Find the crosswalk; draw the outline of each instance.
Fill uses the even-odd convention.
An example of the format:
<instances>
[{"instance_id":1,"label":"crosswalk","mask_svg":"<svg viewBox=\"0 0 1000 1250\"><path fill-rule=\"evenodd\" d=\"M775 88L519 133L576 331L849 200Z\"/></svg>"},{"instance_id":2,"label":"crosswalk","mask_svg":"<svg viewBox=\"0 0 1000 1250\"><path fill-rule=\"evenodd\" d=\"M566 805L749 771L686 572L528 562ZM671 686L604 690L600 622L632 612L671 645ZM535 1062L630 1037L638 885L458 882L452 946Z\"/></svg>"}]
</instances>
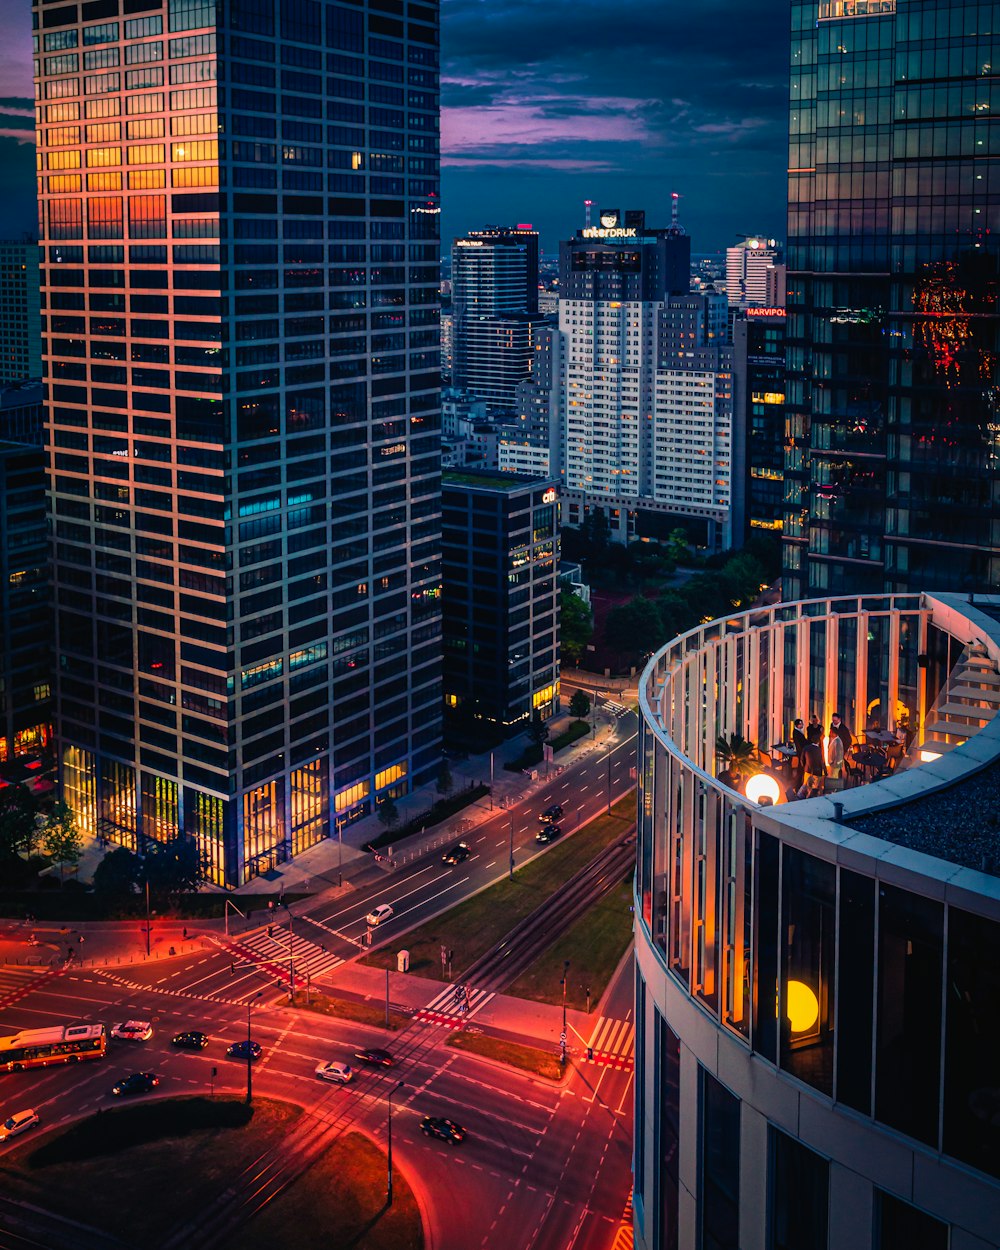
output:
<instances>
[{"instance_id":1,"label":"crosswalk","mask_svg":"<svg viewBox=\"0 0 1000 1250\"><path fill-rule=\"evenodd\" d=\"M603 703L604 710L619 719L629 713L630 707L626 706L609 699Z\"/></svg>"},{"instance_id":2,"label":"crosswalk","mask_svg":"<svg viewBox=\"0 0 1000 1250\"><path fill-rule=\"evenodd\" d=\"M0 968L0 1009L11 1006L35 990L46 981L59 975L62 970L61 966L57 968L2 964Z\"/></svg>"},{"instance_id":3,"label":"crosswalk","mask_svg":"<svg viewBox=\"0 0 1000 1250\"><path fill-rule=\"evenodd\" d=\"M634 1066L634 1026L630 1021L601 1016L598 1021L588 1044L586 1059L601 1066L611 1067L621 1071L631 1071Z\"/></svg>"},{"instance_id":4,"label":"crosswalk","mask_svg":"<svg viewBox=\"0 0 1000 1250\"><path fill-rule=\"evenodd\" d=\"M613 1244L612 1250L633 1250L634 1244L633 1209L633 1192L630 1188L629 1194Z\"/></svg>"},{"instance_id":5,"label":"crosswalk","mask_svg":"<svg viewBox=\"0 0 1000 1250\"><path fill-rule=\"evenodd\" d=\"M315 978L331 971L345 962L343 958L330 952L322 945L301 937L296 933L290 943L288 927L275 927L270 936L265 929L247 934L229 942L229 948L241 959L259 966L261 970L287 982L293 965L297 985L305 985L306 977Z\"/></svg>"},{"instance_id":6,"label":"crosswalk","mask_svg":"<svg viewBox=\"0 0 1000 1250\"><path fill-rule=\"evenodd\" d=\"M452 985L445 988L423 1008L415 1012L413 1018L416 1021L452 1030L460 1028L495 996L494 992L466 988L467 996L460 996L458 992L459 986Z\"/></svg>"}]
</instances>

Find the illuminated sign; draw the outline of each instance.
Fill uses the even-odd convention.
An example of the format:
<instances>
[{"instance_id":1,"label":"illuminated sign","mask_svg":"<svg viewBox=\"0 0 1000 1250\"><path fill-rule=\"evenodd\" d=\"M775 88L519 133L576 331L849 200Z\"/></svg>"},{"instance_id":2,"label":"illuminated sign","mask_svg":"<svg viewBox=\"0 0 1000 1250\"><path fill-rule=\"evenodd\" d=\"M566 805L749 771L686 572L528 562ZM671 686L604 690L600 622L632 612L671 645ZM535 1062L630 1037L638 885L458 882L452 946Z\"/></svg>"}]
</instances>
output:
<instances>
[{"instance_id":1,"label":"illuminated sign","mask_svg":"<svg viewBox=\"0 0 1000 1250\"><path fill-rule=\"evenodd\" d=\"M468 240L460 239L456 241L456 246L460 247L475 248L480 248L484 246L483 240Z\"/></svg>"},{"instance_id":2,"label":"illuminated sign","mask_svg":"<svg viewBox=\"0 0 1000 1250\"><path fill-rule=\"evenodd\" d=\"M601 226L608 228L612 228L619 225L619 214L617 210L602 210L600 217Z\"/></svg>"},{"instance_id":3,"label":"illuminated sign","mask_svg":"<svg viewBox=\"0 0 1000 1250\"><path fill-rule=\"evenodd\" d=\"M542 499L543 503L552 503L556 501L557 495L555 488L548 488L543 495Z\"/></svg>"},{"instance_id":4,"label":"illuminated sign","mask_svg":"<svg viewBox=\"0 0 1000 1250\"><path fill-rule=\"evenodd\" d=\"M786 315L786 309L775 307L750 307L745 310L748 318L779 318L784 319Z\"/></svg>"},{"instance_id":5,"label":"illuminated sign","mask_svg":"<svg viewBox=\"0 0 1000 1250\"><path fill-rule=\"evenodd\" d=\"M391 456L406 453L406 443L399 443L392 445L380 448L382 456Z\"/></svg>"},{"instance_id":6,"label":"illuminated sign","mask_svg":"<svg viewBox=\"0 0 1000 1250\"><path fill-rule=\"evenodd\" d=\"M634 239L638 237L638 233L636 227L590 227L582 230L582 237L590 239Z\"/></svg>"}]
</instances>

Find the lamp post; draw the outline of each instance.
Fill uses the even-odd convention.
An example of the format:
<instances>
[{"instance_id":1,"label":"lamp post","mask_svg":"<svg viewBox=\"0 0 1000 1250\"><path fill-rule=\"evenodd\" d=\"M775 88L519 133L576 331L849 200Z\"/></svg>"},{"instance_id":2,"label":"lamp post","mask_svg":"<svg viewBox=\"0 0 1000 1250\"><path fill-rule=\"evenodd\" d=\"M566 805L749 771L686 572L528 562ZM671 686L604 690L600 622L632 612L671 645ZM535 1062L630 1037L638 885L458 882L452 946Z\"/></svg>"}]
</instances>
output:
<instances>
[{"instance_id":1,"label":"lamp post","mask_svg":"<svg viewBox=\"0 0 1000 1250\"><path fill-rule=\"evenodd\" d=\"M247 1081L246 1104L252 1106L252 1063L250 1022L251 1008L252 1004L255 1000L263 995L263 991L259 991L256 995L252 996L247 1002Z\"/></svg>"},{"instance_id":2,"label":"lamp post","mask_svg":"<svg viewBox=\"0 0 1000 1250\"><path fill-rule=\"evenodd\" d=\"M342 836L343 822L339 817L335 817L336 823L338 842L338 888L342 888L342 855L343 847Z\"/></svg>"},{"instance_id":3,"label":"lamp post","mask_svg":"<svg viewBox=\"0 0 1000 1250\"><path fill-rule=\"evenodd\" d=\"M564 960L564 966L562 982L563 999L562 1010L562 1030L560 1040L560 1062L563 1067L566 1063L567 1014L567 982L568 972L570 965L570 959Z\"/></svg>"},{"instance_id":4,"label":"lamp post","mask_svg":"<svg viewBox=\"0 0 1000 1250\"><path fill-rule=\"evenodd\" d=\"M148 876L148 868L145 883L146 924L146 955L148 959L150 955L150 896Z\"/></svg>"},{"instance_id":5,"label":"lamp post","mask_svg":"<svg viewBox=\"0 0 1000 1250\"><path fill-rule=\"evenodd\" d=\"M513 880L514 864L514 848L513 844L514 832L514 809L511 808L509 823L509 879Z\"/></svg>"},{"instance_id":6,"label":"lamp post","mask_svg":"<svg viewBox=\"0 0 1000 1250\"><path fill-rule=\"evenodd\" d=\"M289 906L288 910L289 944L289 973L290 1003L294 1006L295 998L294 971L294 952L293 917Z\"/></svg>"},{"instance_id":7,"label":"lamp post","mask_svg":"<svg viewBox=\"0 0 1000 1250\"><path fill-rule=\"evenodd\" d=\"M490 756L490 811L492 811L494 807L494 753L491 749Z\"/></svg>"},{"instance_id":8,"label":"lamp post","mask_svg":"<svg viewBox=\"0 0 1000 1250\"><path fill-rule=\"evenodd\" d=\"M388 1107L388 1138L387 1161L387 1205L391 1207L393 1200L393 1175L392 1152L392 1099L395 1093L404 1086L404 1081L399 1081L388 1093L387 1097Z\"/></svg>"},{"instance_id":9,"label":"lamp post","mask_svg":"<svg viewBox=\"0 0 1000 1250\"><path fill-rule=\"evenodd\" d=\"M612 801L611 779L612 761L612 749L609 744L607 760L608 765L607 780L607 814L611 815Z\"/></svg>"}]
</instances>

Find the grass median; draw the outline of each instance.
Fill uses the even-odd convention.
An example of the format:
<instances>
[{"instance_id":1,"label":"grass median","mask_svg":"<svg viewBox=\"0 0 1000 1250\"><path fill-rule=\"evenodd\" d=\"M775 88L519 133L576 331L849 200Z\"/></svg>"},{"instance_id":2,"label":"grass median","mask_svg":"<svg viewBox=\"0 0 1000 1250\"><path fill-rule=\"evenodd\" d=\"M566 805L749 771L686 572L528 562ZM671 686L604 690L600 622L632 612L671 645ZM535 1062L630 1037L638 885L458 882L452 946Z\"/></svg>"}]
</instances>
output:
<instances>
[{"instance_id":1,"label":"grass median","mask_svg":"<svg viewBox=\"0 0 1000 1250\"><path fill-rule=\"evenodd\" d=\"M396 968L396 950L410 950L410 973L433 978L441 977L441 947L454 951L453 976L460 977L463 971L493 947L518 923L560 890L568 880L589 863L606 847L624 835L635 820L635 796L632 792L613 806L611 815L600 815L571 836L556 843L545 853L516 871L512 880L505 878L402 937L395 943L365 957L364 962L372 966Z\"/></svg>"},{"instance_id":2,"label":"grass median","mask_svg":"<svg viewBox=\"0 0 1000 1250\"><path fill-rule=\"evenodd\" d=\"M381 1150L364 1135L353 1133L337 1139L328 1151L284 1193L255 1216L227 1245L234 1250L269 1250L292 1246L297 1250L330 1250L334 1248L362 1247L366 1250L422 1250L424 1243L421 1220L415 1198L399 1167L394 1168L392 1208L386 1207L387 1161Z\"/></svg>"},{"instance_id":3,"label":"grass median","mask_svg":"<svg viewBox=\"0 0 1000 1250\"><path fill-rule=\"evenodd\" d=\"M288 1104L258 1098L251 1109L233 1097L164 1099L103 1111L39 1141L27 1141L4 1160L0 1172L0 1189L12 1197L93 1226L117 1238L139 1245L157 1246L168 1230L182 1220L195 1216L265 1150L282 1142L301 1111Z\"/></svg>"},{"instance_id":4,"label":"grass median","mask_svg":"<svg viewBox=\"0 0 1000 1250\"><path fill-rule=\"evenodd\" d=\"M346 1000L311 991L307 997L305 991L296 991L292 1005L297 1008L328 1016L342 1018L392 1031L398 1030L410 1023L410 1017L390 1009L388 1027L386 1023L386 1016L384 1004Z\"/></svg>"},{"instance_id":5,"label":"grass median","mask_svg":"<svg viewBox=\"0 0 1000 1250\"><path fill-rule=\"evenodd\" d=\"M514 996L544 1003L561 1005L563 998L562 983L564 960L571 961L567 976L566 1002L568 1007L585 1011L588 1005L587 991L589 987L591 1006L598 1002L633 938L632 887L628 881L607 894L588 909L586 913L504 991Z\"/></svg>"},{"instance_id":6,"label":"grass median","mask_svg":"<svg viewBox=\"0 0 1000 1250\"><path fill-rule=\"evenodd\" d=\"M461 1031L452 1034L446 1042L447 1046L484 1057L550 1080L561 1081L567 1070L560 1062L558 1054L538 1048L487 1036Z\"/></svg>"}]
</instances>

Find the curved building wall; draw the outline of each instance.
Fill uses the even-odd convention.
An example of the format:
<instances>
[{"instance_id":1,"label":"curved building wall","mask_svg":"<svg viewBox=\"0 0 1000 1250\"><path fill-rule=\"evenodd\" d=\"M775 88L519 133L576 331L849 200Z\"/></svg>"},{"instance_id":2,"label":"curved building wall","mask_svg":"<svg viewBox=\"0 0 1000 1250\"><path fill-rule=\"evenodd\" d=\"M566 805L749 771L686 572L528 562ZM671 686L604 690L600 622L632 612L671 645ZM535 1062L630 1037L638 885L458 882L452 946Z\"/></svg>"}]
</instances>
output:
<instances>
[{"instance_id":1,"label":"curved building wall","mask_svg":"<svg viewBox=\"0 0 1000 1250\"><path fill-rule=\"evenodd\" d=\"M875 714L912 727L916 749L968 644L973 643L994 671L1000 663L1000 627L987 613L944 595L827 600L784 605L712 623L676 640L650 661L640 684L639 848L636 881L636 1021L635 1234L642 1250L979 1250L1000 1245L1000 880L972 866L923 853L872 835L871 816L910 803L918 825L922 799L946 788L961 801L961 786L1000 762L1000 715L947 755L879 781L828 797L761 808L714 778L716 736L739 732L764 748L786 737L792 718L816 710L825 725L838 709L857 734Z\"/></svg>"}]
</instances>

